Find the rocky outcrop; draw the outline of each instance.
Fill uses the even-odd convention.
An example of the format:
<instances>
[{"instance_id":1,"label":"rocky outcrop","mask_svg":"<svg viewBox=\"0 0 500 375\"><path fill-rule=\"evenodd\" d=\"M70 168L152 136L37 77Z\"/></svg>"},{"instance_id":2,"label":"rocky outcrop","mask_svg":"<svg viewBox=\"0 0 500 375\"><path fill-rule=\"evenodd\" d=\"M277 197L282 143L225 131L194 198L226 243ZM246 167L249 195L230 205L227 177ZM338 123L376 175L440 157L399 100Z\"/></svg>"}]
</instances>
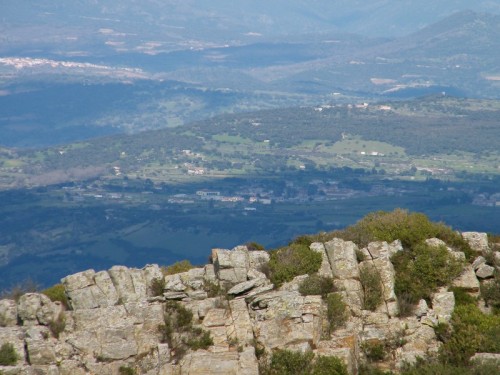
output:
<instances>
[{"instance_id":1,"label":"rocky outcrop","mask_svg":"<svg viewBox=\"0 0 500 375\"><path fill-rule=\"evenodd\" d=\"M259 371L256 351L270 353L275 349L310 350L316 354L336 356L345 362L351 375L357 374L359 363L367 359L367 346L382 345L388 353L379 366L396 371L405 363L438 351L440 345L433 328L436 324L449 322L455 306L454 294L445 288L433 294L430 301L420 300L411 317L399 317L398 302L395 292L395 272L390 258L403 249L400 242L373 242L361 250L352 242L334 239L325 243L313 243L310 248L323 256L318 274L332 279L347 308L347 320L331 331L325 299L318 295L304 296L299 293L299 286L309 276L301 275L277 289L262 271L269 261L269 253L262 251L250 251L244 246L229 249L213 249L212 255L213 264L165 277L158 265L150 265L138 270L117 265L106 271L89 270L65 277L62 281L69 300L70 310L40 293L27 293L18 300L0 300L0 344L11 343L20 358L15 366L0 367L5 374L41 374L59 375L118 374L121 367L135 369L137 374L157 375L198 374L222 374L257 375ZM192 312L192 320L189 325L194 332L208 332L213 343L205 349L187 348L185 353L174 345L164 332L172 301ZM365 296L359 274L366 267L374 267L380 275L383 292L381 304L373 311L363 310ZM479 257L452 284L477 294L480 284L478 278L488 278L486 259ZM433 246L442 246L441 240L431 239L428 243ZM470 236L479 244L483 236ZM477 354L477 361L489 356Z\"/></svg>"}]
</instances>

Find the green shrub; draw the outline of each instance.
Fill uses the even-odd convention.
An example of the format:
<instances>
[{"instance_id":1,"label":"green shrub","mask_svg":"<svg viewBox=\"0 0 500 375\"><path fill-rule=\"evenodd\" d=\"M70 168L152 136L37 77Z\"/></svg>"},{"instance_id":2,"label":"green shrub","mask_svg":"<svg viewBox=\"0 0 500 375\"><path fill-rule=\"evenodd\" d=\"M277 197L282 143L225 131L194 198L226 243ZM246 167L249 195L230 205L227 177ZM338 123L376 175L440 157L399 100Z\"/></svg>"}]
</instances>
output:
<instances>
[{"instance_id":1,"label":"green shrub","mask_svg":"<svg viewBox=\"0 0 500 375\"><path fill-rule=\"evenodd\" d=\"M256 251L265 250L265 247L259 243L255 242L248 242L250 243L246 243L245 245L249 251Z\"/></svg>"},{"instance_id":2,"label":"green shrub","mask_svg":"<svg viewBox=\"0 0 500 375\"><path fill-rule=\"evenodd\" d=\"M164 319L164 323L157 328L160 334L160 341L164 343L168 343L174 357L180 359L186 352L188 348L193 350L206 349L213 344L210 333L200 328L193 326L193 313L178 302L170 301L165 304Z\"/></svg>"},{"instance_id":3,"label":"green shrub","mask_svg":"<svg viewBox=\"0 0 500 375\"><path fill-rule=\"evenodd\" d=\"M380 361L384 360L386 355L386 346L384 342L374 341L367 341L362 344L362 349L368 360L373 362Z\"/></svg>"},{"instance_id":4,"label":"green shrub","mask_svg":"<svg viewBox=\"0 0 500 375\"><path fill-rule=\"evenodd\" d=\"M160 278L158 279L153 279L150 286L151 295L156 297L157 296L162 296L164 292L165 288L165 280L164 278Z\"/></svg>"},{"instance_id":5,"label":"green shrub","mask_svg":"<svg viewBox=\"0 0 500 375\"><path fill-rule=\"evenodd\" d=\"M345 365L339 358L331 356L318 356L315 360L313 364L313 368L311 374L312 375L348 375L349 373Z\"/></svg>"},{"instance_id":6,"label":"green shrub","mask_svg":"<svg viewBox=\"0 0 500 375\"><path fill-rule=\"evenodd\" d=\"M208 282L206 281L204 284L204 291L207 292L208 298L218 297L221 296L225 296L226 294L224 290L218 283Z\"/></svg>"},{"instance_id":7,"label":"green shrub","mask_svg":"<svg viewBox=\"0 0 500 375\"><path fill-rule=\"evenodd\" d=\"M119 375L135 375L136 373L136 371L132 368L128 366L120 366L119 371Z\"/></svg>"},{"instance_id":8,"label":"green shrub","mask_svg":"<svg viewBox=\"0 0 500 375\"><path fill-rule=\"evenodd\" d=\"M299 291L301 295L305 296L310 295L320 295L324 298L326 298L328 294L334 291L333 278L329 277L320 276L315 274L309 276L299 284Z\"/></svg>"},{"instance_id":9,"label":"green shrub","mask_svg":"<svg viewBox=\"0 0 500 375\"><path fill-rule=\"evenodd\" d=\"M497 271L494 279L490 281L484 282L481 285L480 292L481 290L481 295L487 305L492 307L497 315L500 311L500 276Z\"/></svg>"},{"instance_id":10,"label":"green shrub","mask_svg":"<svg viewBox=\"0 0 500 375\"><path fill-rule=\"evenodd\" d=\"M441 348L440 357L443 363L452 363L458 365L469 365L469 360L472 355L478 352L500 353L500 322L500 316L485 314L474 304L456 306L451 319L452 333L449 339L445 342Z\"/></svg>"},{"instance_id":11,"label":"green shrub","mask_svg":"<svg viewBox=\"0 0 500 375\"><path fill-rule=\"evenodd\" d=\"M365 255L362 250L361 250L358 248L356 248L355 251L357 262L360 263L364 261L365 259Z\"/></svg>"},{"instance_id":12,"label":"green shrub","mask_svg":"<svg viewBox=\"0 0 500 375\"><path fill-rule=\"evenodd\" d=\"M60 335L64 330L66 326L66 318L64 312L61 312L56 319L51 321L48 323L48 327L51 333L54 338L59 338Z\"/></svg>"},{"instance_id":13,"label":"green shrub","mask_svg":"<svg viewBox=\"0 0 500 375\"><path fill-rule=\"evenodd\" d=\"M444 224L431 222L426 215L419 213L410 213L406 210L400 209L396 209L391 212L378 211L367 215L355 224L343 230L332 232L328 235L352 241L362 247L367 246L369 242L376 241L384 241L391 242L398 239L401 240L403 247L410 248L422 242L426 239L435 237L440 239L457 250L465 253L468 259L473 253L467 242L460 235Z\"/></svg>"},{"instance_id":14,"label":"green shrub","mask_svg":"<svg viewBox=\"0 0 500 375\"><path fill-rule=\"evenodd\" d=\"M263 370L262 375L310 375L312 368L312 361L314 357L313 353L309 351L304 353L296 351L286 350L278 350L272 353L269 367Z\"/></svg>"},{"instance_id":15,"label":"green shrub","mask_svg":"<svg viewBox=\"0 0 500 375\"><path fill-rule=\"evenodd\" d=\"M439 287L446 285L453 279L459 275L463 268L462 263L451 255L444 246L434 247L422 243L415 246L410 250L396 253L391 259L396 272L395 290L397 295L406 294L412 304L416 303L423 298L430 299L431 294Z\"/></svg>"},{"instance_id":16,"label":"green shrub","mask_svg":"<svg viewBox=\"0 0 500 375\"><path fill-rule=\"evenodd\" d=\"M0 365L3 366L12 366L16 364L18 360L19 359L14 347L11 343L4 343L0 348Z\"/></svg>"},{"instance_id":17,"label":"green shrub","mask_svg":"<svg viewBox=\"0 0 500 375\"><path fill-rule=\"evenodd\" d=\"M185 342L186 346L193 350L203 349L207 349L214 344L209 332L203 330L199 328L194 328L192 332L192 336L189 337Z\"/></svg>"},{"instance_id":18,"label":"green shrub","mask_svg":"<svg viewBox=\"0 0 500 375\"><path fill-rule=\"evenodd\" d=\"M346 367L341 360L336 357L328 356L319 356L315 358L313 352L300 352L288 350L276 350L272 355L269 365L259 371L263 375L349 375Z\"/></svg>"},{"instance_id":19,"label":"green shrub","mask_svg":"<svg viewBox=\"0 0 500 375\"><path fill-rule=\"evenodd\" d=\"M457 306L459 305L476 304L477 300L468 293L466 289L458 287L452 287L448 289L454 293L455 301L455 305Z\"/></svg>"},{"instance_id":20,"label":"green shrub","mask_svg":"<svg viewBox=\"0 0 500 375\"><path fill-rule=\"evenodd\" d=\"M191 261L188 260L183 260L175 263L169 266L163 267L161 268L163 273L165 276L170 275L176 274L189 271L191 269L195 267L189 262Z\"/></svg>"},{"instance_id":21,"label":"green shrub","mask_svg":"<svg viewBox=\"0 0 500 375\"><path fill-rule=\"evenodd\" d=\"M53 286L46 289L41 292L44 294L51 299L50 300L54 302L57 301L61 302L63 306L67 309L69 309L69 304L67 296L65 292L64 286L61 284L57 284Z\"/></svg>"},{"instance_id":22,"label":"green shrub","mask_svg":"<svg viewBox=\"0 0 500 375\"><path fill-rule=\"evenodd\" d=\"M403 375L496 375L500 372L497 364L475 364L466 366L452 363L443 363L435 360L423 359L419 359L415 364L404 366L400 374Z\"/></svg>"},{"instance_id":23,"label":"green shrub","mask_svg":"<svg viewBox=\"0 0 500 375\"><path fill-rule=\"evenodd\" d=\"M359 370L358 374L361 375L394 375L394 373L390 371L385 371L378 368L372 364L361 364L359 368ZM439 374L434 374L437 375Z\"/></svg>"},{"instance_id":24,"label":"green shrub","mask_svg":"<svg viewBox=\"0 0 500 375\"><path fill-rule=\"evenodd\" d=\"M433 327L437 338L442 342L447 342L450 338L452 333L450 325L446 323L441 322L439 323Z\"/></svg>"},{"instance_id":25,"label":"green shrub","mask_svg":"<svg viewBox=\"0 0 500 375\"><path fill-rule=\"evenodd\" d=\"M296 276L307 274L311 274L317 272L322 262L322 254L309 249L306 245L293 244L286 247L275 250L270 253L269 270L270 268L270 278L273 283L279 287L285 282L291 281Z\"/></svg>"},{"instance_id":26,"label":"green shrub","mask_svg":"<svg viewBox=\"0 0 500 375\"><path fill-rule=\"evenodd\" d=\"M360 281L364 292L363 309L375 311L378 306L383 302L383 288L382 281L380 273L374 266L370 265L366 265L360 269Z\"/></svg>"},{"instance_id":27,"label":"green shrub","mask_svg":"<svg viewBox=\"0 0 500 375\"><path fill-rule=\"evenodd\" d=\"M327 309L328 333L332 332L336 329L344 325L348 318L347 306L343 299L341 295L337 293L333 293L328 295L326 299Z\"/></svg>"}]
</instances>

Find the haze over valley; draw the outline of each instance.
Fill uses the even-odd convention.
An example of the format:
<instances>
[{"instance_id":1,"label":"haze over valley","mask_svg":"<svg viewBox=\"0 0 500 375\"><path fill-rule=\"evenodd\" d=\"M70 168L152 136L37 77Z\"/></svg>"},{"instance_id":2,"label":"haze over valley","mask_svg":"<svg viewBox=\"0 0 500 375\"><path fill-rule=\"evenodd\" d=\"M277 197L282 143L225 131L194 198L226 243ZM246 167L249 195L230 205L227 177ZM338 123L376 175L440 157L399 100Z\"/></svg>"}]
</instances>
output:
<instances>
[{"instance_id":1,"label":"haze over valley","mask_svg":"<svg viewBox=\"0 0 500 375\"><path fill-rule=\"evenodd\" d=\"M499 232L500 187L500 5L491 1L419 1L271 1L83 1L62 3L28 0L0 4L0 275L0 291L31 276L39 285L51 285L69 273L91 268L104 269L117 264L140 267L147 263L169 263L186 258L195 263L205 263L208 250L256 241L270 248L280 246L298 235L342 228L359 220L368 212L399 207L427 213L433 220L442 220L460 230Z\"/></svg>"}]
</instances>

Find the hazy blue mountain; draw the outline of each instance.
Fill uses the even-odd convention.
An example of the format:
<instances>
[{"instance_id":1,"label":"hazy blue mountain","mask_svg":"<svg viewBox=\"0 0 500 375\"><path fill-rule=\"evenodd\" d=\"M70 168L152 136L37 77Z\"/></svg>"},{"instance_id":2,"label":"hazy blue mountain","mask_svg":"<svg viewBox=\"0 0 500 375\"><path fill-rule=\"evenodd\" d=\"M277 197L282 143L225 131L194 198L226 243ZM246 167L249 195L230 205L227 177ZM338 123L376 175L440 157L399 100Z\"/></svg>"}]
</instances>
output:
<instances>
[{"instance_id":1,"label":"hazy blue mountain","mask_svg":"<svg viewBox=\"0 0 500 375\"><path fill-rule=\"evenodd\" d=\"M303 34L337 32L355 33L373 36L400 36L416 31L458 11L471 10L479 12L500 13L499 2L462 0L450 1L391 1L383 0L371 1L321 0L303 1L275 0L271 1L257 0L215 0L180 1L88 0L65 2L20 0L15 2L4 1L1 5L0 27L1 31L0 50L25 52L28 48L33 52L47 50L57 53L82 54L89 52L94 53L118 50L170 50L206 47L211 44L237 44L268 40L278 37L292 37Z\"/></svg>"}]
</instances>

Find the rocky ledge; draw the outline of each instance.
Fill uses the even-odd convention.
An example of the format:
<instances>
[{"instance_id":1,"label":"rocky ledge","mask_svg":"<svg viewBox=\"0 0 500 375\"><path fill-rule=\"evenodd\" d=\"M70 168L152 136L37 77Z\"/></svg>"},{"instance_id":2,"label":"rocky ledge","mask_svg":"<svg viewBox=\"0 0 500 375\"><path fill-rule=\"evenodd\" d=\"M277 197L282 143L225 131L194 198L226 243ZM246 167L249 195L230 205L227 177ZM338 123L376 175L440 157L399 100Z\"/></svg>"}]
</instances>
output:
<instances>
[{"instance_id":1,"label":"rocky ledge","mask_svg":"<svg viewBox=\"0 0 500 375\"><path fill-rule=\"evenodd\" d=\"M309 248L322 255L322 262L318 272L320 276L332 278L337 291L348 308L348 319L333 330L325 330L327 323L325 299L318 295L300 295L299 284L308 276L299 276L276 289L264 272L270 257L267 251L250 251L243 245L230 250L216 248L212 252L212 263L180 273L165 276L159 265L148 265L141 269L116 266L106 271L89 270L65 277L62 281L69 303L67 308L59 302L52 302L45 294L25 293L18 301L6 299L0 301L0 345L11 344L17 355L16 365L0 366L0 373L7 375L22 374L73 375L96 374L221 374L257 375L259 371L258 355L278 349L287 349L339 357L346 365L349 373L357 375L359 364L366 360L365 343L391 343L383 346L387 352L377 366L397 372L401 365L437 352L441 344L433 327L450 320L455 306L455 295L445 287L434 293L430 301L421 300L411 316L400 317L398 299L395 292L395 271L390 257L403 250L400 242L373 242L361 249L354 243L335 238L325 243L314 242ZM181 306L192 313L190 325L197 333L210 332L211 341L206 349L189 348L183 353L176 352L162 333L166 323L166 306ZM482 281L493 276L494 268L485 264L485 257L490 252L485 233L463 233L464 237L478 254L473 264L467 265L453 284L477 295ZM364 293L359 274L366 267L376 267L382 280L382 301L374 311L364 309ZM439 246L445 243L436 239L429 239L427 244ZM458 260L465 255L448 248Z\"/></svg>"}]
</instances>

